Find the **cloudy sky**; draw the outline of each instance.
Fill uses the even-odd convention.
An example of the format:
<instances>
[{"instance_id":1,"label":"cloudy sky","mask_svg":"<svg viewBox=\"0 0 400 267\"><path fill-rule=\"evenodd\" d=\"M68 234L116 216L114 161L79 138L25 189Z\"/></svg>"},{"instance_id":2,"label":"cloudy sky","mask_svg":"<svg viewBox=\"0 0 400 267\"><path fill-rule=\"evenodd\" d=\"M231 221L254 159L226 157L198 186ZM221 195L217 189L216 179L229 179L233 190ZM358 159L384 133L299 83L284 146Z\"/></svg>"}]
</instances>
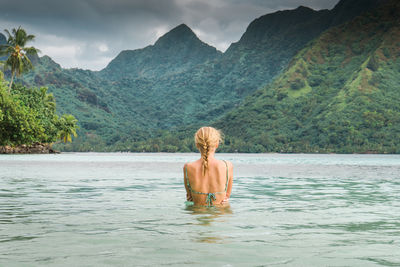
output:
<instances>
[{"instance_id":1,"label":"cloudy sky","mask_svg":"<svg viewBox=\"0 0 400 267\"><path fill-rule=\"evenodd\" d=\"M99 70L103 68L122 50L142 48L153 43L161 36L179 24L185 23L196 33L201 40L215 47L221 51L225 51L232 42L238 41L250 22L259 16L279 10L296 8L300 5L307 6L317 10L326 8L331 9L340 0L0 0L0 30L9 29L21 26L30 34L36 35L36 39L33 45L42 51L41 55L48 55L65 68L77 67L86 69Z\"/></svg>"}]
</instances>

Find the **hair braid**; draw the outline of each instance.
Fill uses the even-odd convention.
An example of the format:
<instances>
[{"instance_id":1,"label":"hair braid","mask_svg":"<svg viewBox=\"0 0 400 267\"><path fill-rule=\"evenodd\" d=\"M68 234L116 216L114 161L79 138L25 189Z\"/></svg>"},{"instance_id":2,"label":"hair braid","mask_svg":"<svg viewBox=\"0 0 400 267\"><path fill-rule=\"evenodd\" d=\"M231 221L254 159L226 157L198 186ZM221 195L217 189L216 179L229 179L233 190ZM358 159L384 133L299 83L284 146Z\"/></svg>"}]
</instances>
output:
<instances>
[{"instance_id":1,"label":"hair braid","mask_svg":"<svg viewBox=\"0 0 400 267\"><path fill-rule=\"evenodd\" d=\"M195 137L195 142L197 147L200 151L202 159L203 176L206 172L208 168L208 158L210 151L214 148L216 148L221 140L221 135L219 131L211 127L202 127L196 132Z\"/></svg>"},{"instance_id":2,"label":"hair braid","mask_svg":"<svg viewBox=\"0 0 400 267\"><path fill-rule=\"evenodd\" d=\"M205 175L206 171L208 168L208 160L209 146L206 142L203 146L203 152L202 156L203 160L202 164L203 166L203 175Z\"/></svg>"}]
</instances>

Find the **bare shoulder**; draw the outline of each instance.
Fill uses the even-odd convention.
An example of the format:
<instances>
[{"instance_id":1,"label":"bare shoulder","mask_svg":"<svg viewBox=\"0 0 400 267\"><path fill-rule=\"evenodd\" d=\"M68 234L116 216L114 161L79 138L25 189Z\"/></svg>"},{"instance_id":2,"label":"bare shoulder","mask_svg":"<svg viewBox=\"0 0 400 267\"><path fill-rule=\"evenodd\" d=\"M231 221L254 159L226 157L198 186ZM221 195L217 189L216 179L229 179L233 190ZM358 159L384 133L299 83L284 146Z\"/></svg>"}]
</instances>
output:
<instances>
[{"instance_id":1,"label":"bare shoulder","mask_svg":"<svg viewBox=\"0 0 400 267\"><path fill-rule=\"evenodd\" d=\"M188 162L184 164L183 168L186 169L193 169L196 165L197 161L192 161L194 162Z\"/></svg>"},{"instance_id":2,"label":"bare shoulder","mask_svg":"<svg viewBox=\"0 0 400 267\"><path fill-rule=\"evenodd\" d=\"M188 162L184 164L183 169L190 168L190 167L192 163L193 162Z\"/></svg>"},{"instance_id":3,"label":"bare shoulder","mask_svg":"<svg viewBox=\"0 0 400 267\"><path fill-rule=\"evenodd\" d=\"M189 168L190 168L190 166L191 162L188 162L184 164L183 168L184 172Z\"/></svg>"},{"instance_id":4,"label":"bare shoulder","mask_svg":"<svg viewBox=\"0 0 400 267\"><path fill-rule=\"evenodd\" d=\"M221 164L219 165L224 167L222 168L226 168L227 165L227 167L229 172L232 173L233 171L233 166L232 162L225 160L221 160L219 164Z\"/></svg>"},{"instance_id":5,"label":"bare shoulder","mask_svg":"<svg viewBox=\"0 0 400 267\"><path fill-rule=\"evenodd\" d=\"M222 161L226 162L227 166L231 169L233 168L233 166L232 162L225 160Z\"/></svg>"}]
</instances>

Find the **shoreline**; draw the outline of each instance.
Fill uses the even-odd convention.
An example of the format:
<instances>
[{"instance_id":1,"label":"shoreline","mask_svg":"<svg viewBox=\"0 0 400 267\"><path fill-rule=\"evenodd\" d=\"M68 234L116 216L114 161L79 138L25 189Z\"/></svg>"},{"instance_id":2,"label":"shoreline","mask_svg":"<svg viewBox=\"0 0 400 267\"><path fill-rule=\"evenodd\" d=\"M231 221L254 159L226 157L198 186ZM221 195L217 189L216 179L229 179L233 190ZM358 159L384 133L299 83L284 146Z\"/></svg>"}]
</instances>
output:
<instances>
[{"instance_id":1,"label":"shoreline","mask_svg":"<svg viewBox=\"0 0 400 267\"><path fill-rule=\"evenodd\" d=\"M60 152L53 149L52 149L50 144L40 143L35 143L31 145L25 145L25 144L14 146L0 146L0 154L59 154Z\"/></svg>"},{"instance_id":2,"label":"shoreline","mask_svg":"<svg viewBox=\"0 0 400 267\"><path fill-rule=\"evenodd\" d=\"M243 152L216 152L216 155L221 154L227 154L236 155L240 154L245 155L400 155L400 154L396 153L325 153L299 152L293 153L273 152L253 153ZM191 155L189 154L195 155L199 155L199 152L134 152L128 151L130 152L120 151L57 151L56 154L118 154L122 155L127 154L138 154L142 155L151 154L162 154Z\"/></svg>"},{"instance_id":3,"label":"shoreline","mask_svg":"<svg viewBox=\"0 0 400 267\"><path fill-rule=\"evenodd\" d=\"M0 155L3 154L61 154L61 153L65 154L72 153L103 154L107 153L116 154L197 154L200 152L167 152L159 151L161 152L133 151L59 151L52 148L52 144L42 143L35 143L30 145L4 146L0 146ZM263 155L261 154L268 155L274 154L287 155L293 155L297 154L310 155L400 155L399 153L382 153L369 151L362 153L357 152L347 153L321 152L257 152L217 152L217 154L234 154Z\"/></svg>"}]
</instances>

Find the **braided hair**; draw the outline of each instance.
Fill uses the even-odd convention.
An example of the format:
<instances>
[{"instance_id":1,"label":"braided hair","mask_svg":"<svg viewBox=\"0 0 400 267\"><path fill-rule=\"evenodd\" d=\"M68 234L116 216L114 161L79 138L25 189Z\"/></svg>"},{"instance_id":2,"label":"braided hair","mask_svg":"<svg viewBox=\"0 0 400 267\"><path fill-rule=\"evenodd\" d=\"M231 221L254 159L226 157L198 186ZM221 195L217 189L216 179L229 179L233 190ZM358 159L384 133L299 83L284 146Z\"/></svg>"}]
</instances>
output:
<instances>
[{"instance_id":1,"label":"braided hair","mask_svg":"<svg viewBox=\"0 0 400 267\"><path fill-rule=\"evenodd\" d=\"M212 149L216 148L221 140L221 135L220 131L215 129L216 128L208 127L202 127L196 132L195 137L195 143L201 154L202 160L203 174L204 176L208 168L208 158L209 154Z\"/></svg>"}]
</instances>

